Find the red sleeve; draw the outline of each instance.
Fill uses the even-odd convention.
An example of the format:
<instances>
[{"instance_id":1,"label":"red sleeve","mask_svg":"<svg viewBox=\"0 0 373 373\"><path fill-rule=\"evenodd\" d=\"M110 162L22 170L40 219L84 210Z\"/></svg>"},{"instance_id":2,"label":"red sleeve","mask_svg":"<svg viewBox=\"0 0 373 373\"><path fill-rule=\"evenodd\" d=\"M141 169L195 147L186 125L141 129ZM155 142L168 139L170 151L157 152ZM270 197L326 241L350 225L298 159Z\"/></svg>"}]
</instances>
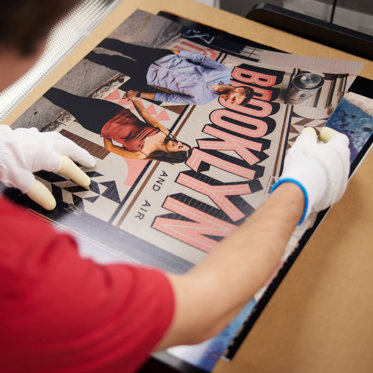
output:
<instances>
[{"instance_id":1,"label":"red sleeve","mask_svg":"<svg viewBox=\"0 0 373 373\"><path fill-rule=\"evenodd\" d=\"M0 257L7 260L0 260L0 366L6 372L81 372L85 371L104 372L133 372L141 365L164 334L171 322L174 310L174 294L167 278L160 270L124 265L111 265L103 266L79 257L74 240L68 235L56 233L50 225L7 204L4 212L4 203L0 202L0 223L5 230L0 251Z\"/></svg>"}]
</instances>

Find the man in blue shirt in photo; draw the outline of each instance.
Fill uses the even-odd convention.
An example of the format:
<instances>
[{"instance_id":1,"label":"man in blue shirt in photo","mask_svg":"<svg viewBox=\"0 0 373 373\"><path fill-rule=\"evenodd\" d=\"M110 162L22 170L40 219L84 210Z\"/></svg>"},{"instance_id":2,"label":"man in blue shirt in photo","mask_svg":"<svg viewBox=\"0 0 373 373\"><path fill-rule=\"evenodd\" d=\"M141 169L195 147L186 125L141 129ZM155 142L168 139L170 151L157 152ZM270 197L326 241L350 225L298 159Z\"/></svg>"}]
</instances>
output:
<instances>
[{"instance_id":1,"label":"man in blue shirt in photo","mask_svg":"<svg viewBox=\"0 0 373 373\"><path fill-rule=\"evenodd\" d=\"M228 67L200 53L191 52L186 50L173 50L152 48L126 43L116 39L109 39L104 40L96 49L96 51L89 54L86 58L91 61L105 66L131 77L131 89L127 91L127 97L136 96L151 100L181 104L206 104L220 96L229 103L243 105L249 102L254 93L251 88L244 86L233 87L230 83L231 71ZM121 55L111 55L95 52L101 48L121 53Z\"/></svg>"}]
</instances>

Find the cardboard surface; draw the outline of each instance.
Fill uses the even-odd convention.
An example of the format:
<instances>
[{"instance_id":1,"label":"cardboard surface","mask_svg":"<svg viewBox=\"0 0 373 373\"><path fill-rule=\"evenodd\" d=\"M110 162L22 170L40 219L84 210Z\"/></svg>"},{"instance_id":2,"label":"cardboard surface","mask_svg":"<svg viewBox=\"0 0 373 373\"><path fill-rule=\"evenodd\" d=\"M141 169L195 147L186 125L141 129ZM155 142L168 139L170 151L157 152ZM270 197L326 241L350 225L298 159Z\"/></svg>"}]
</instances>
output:
<instances>
[{"instance_id":1,"label":"cardboard surface","mask_svg":"<svg viewBox=\"0 0 373 373\"><path fill-rule=\"evenodd\" d=\"M213 372L300 372L304 373L311 372L371 372L373 364L372 346L373 342L373 243L370 230L373 225L373 197L370 184L373 170L373 153L370 153L353 177L343 198L328 214L309 242L272 298L232 362L220 361ZM293 53L333 58L364 60L270 28L220 10L214 9L192 1L152 0L126 0L39 85L5 121L9 125L86 54L135 10L139 8L156 14L162 10L265 44ZM360 74L373 80L373 62L365 61L366 65Z\"/></svg>"}]
</instances>

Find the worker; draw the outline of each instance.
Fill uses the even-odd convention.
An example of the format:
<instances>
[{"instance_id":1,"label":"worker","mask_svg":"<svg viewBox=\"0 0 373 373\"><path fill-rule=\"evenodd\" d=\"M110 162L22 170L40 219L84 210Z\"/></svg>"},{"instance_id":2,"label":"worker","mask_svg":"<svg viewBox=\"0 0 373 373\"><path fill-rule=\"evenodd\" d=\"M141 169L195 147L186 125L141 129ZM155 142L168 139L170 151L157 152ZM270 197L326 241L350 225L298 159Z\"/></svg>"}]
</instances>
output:
<instances>
[{"instance_id":1,"label":"worker","mask_svg":"<svg viewBox=\"0 0 373 373\"><path fill-rule=\"evenodd\" d=\"M58 230L49 223L17 206L4 197L0 197L0 370L7 373L16 372L134 372L145 362L150 353L176 345L195 344L213 336L225 327L272 275L279 262L285 247L296 225L318 211L326 208L340 199L347 185L349 162L348 140L346 136L326 130L320 134L325 143L319 142L313 129L301 134L286 156L283 174L274 187L271 196L236 230L221 242L198 264L183 275L166 273L154 268L124 264L101 265L79 256L76 242L72 236ZM53 196L34 179L33 173L40 170L59 172L82 185L89 186L87 176L72 162L70 158L87 167L94 167L93 157L73 143L57 133L42 133L34 129L12 129L5 125L0 125L0 179L5 185L17 188L48 208L53 208ZM61 0L51 5L49 0L14 0L0 3L0 90L4 89L32 66L43 51L48 30L74 5L75 1Z\"/></svg>"}]
</instances>

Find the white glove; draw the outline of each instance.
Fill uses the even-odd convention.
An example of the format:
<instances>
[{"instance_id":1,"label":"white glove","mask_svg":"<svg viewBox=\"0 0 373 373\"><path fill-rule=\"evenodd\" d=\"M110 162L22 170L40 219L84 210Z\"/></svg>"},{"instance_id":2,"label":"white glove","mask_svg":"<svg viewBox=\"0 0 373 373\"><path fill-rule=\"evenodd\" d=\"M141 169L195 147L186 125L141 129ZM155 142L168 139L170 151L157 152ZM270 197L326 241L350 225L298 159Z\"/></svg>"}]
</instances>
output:
<instances>
[{"instance_id":1,"label":"white glove","mask_svg":"<svg viewBox=\"0 0 373 373\"><path fill-rule=\"evenodd\" d=\"M42 170L59 173L70 178L82 186L87 187L91 184L89 177L74 164L68 157L70 157L84 166L92 168L95 164L95 159L85 150L81 148L72 141L66 138L57 132L51 132L41 133L35 128L20 128L13 130L8 125L0 125L0 180L7 186L19 189L37 203L49 210L54 208L56 204L54 198L46 187L35 179L33 173Z\"/></svg>"},{"instance_id":2,"label":"white glove","mask_svg":"<svg viewBox=\"0 0 373 373\"><path fill-rule=\"evenodd\" d=\"M305 203L303 214L299 224L301 224L311 213L320 211L328 207L338 201L342 196L346 188L348 180L350 162L349 141L348 137L330 128L324 127L320 134L320 139L326 143L318 143L315 130L311 128L306 128L297 139L293 146L289 149L285 158L283 172L280 178L273 187L272 191L284 182L292 182L298 185L304 193Z\"/></svg>"}]
</instances>

